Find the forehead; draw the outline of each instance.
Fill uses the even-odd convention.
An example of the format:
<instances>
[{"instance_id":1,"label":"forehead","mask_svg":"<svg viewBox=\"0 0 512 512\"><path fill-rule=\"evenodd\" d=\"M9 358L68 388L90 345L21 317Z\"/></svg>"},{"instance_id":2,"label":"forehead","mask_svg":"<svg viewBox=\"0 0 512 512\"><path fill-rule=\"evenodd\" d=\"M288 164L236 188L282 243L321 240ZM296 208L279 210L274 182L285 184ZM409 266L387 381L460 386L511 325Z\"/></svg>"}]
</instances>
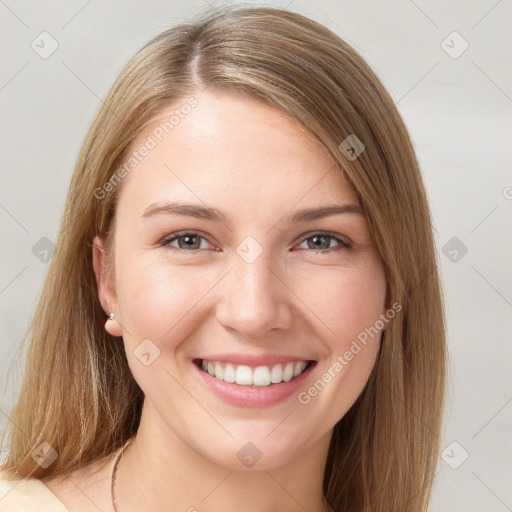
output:
<instances>
[{"instance_id":1,"label":"forehead","mask_svg":"<svg viewBox=\"0 0 512 512\"><path fill-rule=\"evenodd\" d=\"M181 110L181 106L191 102L184 98L161 113L132 144L128 155L139 152L136 165L123 180L120 201L142 210L150 201L178 196L210 203L216 203L226 208L236 200L247 208L262 207L272 201L279 201L289 209L296 201L341 200L357 202L356 194L325 147L295 119L288 114L257 99L239 94L207 91L193 95L195 107ZM140 151L146 145L150 150Z\"/></svg>"}]
</instances>

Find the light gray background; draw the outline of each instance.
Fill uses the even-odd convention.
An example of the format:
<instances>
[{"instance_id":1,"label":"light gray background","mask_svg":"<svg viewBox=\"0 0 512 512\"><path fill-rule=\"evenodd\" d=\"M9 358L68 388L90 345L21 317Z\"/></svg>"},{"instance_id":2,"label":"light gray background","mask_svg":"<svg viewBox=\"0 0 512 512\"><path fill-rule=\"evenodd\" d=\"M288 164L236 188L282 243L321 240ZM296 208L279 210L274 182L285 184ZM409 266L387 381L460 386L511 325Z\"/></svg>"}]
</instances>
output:
<instances>
[{"instance_id":1,"label":"light gray background","mask_svg":"<svg viewBox=\"0 0 512 512\"><path fill-rule=\"evenodd\" d=\"M510 63L512 6L510 0L453 1L395 0L380 3L365 1L291 1L266 3L289 8L322 22L354 46L378 73L399 107L412 135L429 193L446 296L450 359L448 400L443 439L444 456L440 456L431 512L512 511L511 467L512 453L511 318L512 307L511 238L512 199L511 150L512 80ZM5 390L0 407L0 421L5 421L19 382L23 363L14 366L14 385L9 383L7 369L32 315L48 265L34 255L32 249L43 236L55 241L75 159L92 117L123 65L149 38L198 10L205 2L135 1L55 0L42 3L0 0L0 116L0 229L1 233L0 308L0 383ZM42 45L40 33L46 30L58 43L58 49L45 60L32 49L31 43ZM451 32L457 31L470 46L460 55L464 42Z\"/></svg>"}]
</instances>

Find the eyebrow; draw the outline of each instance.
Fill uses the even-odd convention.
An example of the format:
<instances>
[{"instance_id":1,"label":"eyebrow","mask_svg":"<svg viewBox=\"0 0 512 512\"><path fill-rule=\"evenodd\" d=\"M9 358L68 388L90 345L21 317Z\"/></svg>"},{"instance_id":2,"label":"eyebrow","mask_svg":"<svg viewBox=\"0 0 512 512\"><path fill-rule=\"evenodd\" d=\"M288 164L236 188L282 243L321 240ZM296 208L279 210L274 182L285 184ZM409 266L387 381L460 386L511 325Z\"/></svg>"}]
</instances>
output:
<instances>
[{"instance_id":1,"label":"eyebrow","mask_svg":"<svg viewBox=\"0 0 512 512\"><path fill-rule=\"evenodd\" d=\"M188 216L208 220L227 223L225 215L215 208L205 207L199 205L175 201L173 202L159 202L153 203L146 208L142 216L144 218L151 217L160 214L174 214ZM288 222L295 223L310 221L338 214L363 214L361 207L355 204L345 204L343 205L328 205L320 207L294 211L292 215L287 218Z\"/></svg>"}]
</instances>

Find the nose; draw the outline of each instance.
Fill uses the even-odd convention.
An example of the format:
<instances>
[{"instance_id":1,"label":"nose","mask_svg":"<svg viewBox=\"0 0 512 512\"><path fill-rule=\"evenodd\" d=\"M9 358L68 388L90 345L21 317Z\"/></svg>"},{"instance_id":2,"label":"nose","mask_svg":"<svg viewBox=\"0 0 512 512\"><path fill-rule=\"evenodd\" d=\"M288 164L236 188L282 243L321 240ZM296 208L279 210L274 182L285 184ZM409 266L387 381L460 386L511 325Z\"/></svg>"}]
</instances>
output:
<instances>
[{"instance_id":1,"label":"nose","mask_svg":"<svg viewBox=\"0 0 512 512\"><path fill-rule=\"evenodd\" d=\"M247 338L260 338L273 329L289 329L292 323L292 310L290 302L293 296L289 286L269 259L262 254L252 263L248 263L235 253L233 259L233 268L223 280L220 299L217 308L217 319L219 323L229 330L235 331Z\"/></svg>"}]
</instances>

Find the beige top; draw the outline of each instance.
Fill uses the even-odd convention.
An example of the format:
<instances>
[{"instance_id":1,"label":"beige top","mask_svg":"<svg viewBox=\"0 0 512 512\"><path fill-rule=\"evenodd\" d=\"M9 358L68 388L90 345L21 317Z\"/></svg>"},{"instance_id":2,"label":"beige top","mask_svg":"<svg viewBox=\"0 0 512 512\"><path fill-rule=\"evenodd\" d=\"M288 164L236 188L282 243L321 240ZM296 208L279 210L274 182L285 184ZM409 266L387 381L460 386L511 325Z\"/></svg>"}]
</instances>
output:
<instances>
[{"instance_id":1,"label":"beige top","mask_svg":"<svg viewBox=\"0 0 512 512\"><path fill-rule=\"evenodd\" d=\"M42 482L36 478L32 478L24 480L20 479L13 479L4 471L0 469L0 512L70 512L66 507L48 487Z\"/></svg>"},{"instance_id":2,"label":"beige top","mask_svg":"<svg viewBox=\"0 0 512 512\"><path fill-rule=\"evenodd\" d=\"M33 478L22 480L10 480L9 476L0 467L0 512L71 512L44 483L37 479ZM328 506L329 510L333 512L332 508Z\"/></svg>"}]
</instances>

